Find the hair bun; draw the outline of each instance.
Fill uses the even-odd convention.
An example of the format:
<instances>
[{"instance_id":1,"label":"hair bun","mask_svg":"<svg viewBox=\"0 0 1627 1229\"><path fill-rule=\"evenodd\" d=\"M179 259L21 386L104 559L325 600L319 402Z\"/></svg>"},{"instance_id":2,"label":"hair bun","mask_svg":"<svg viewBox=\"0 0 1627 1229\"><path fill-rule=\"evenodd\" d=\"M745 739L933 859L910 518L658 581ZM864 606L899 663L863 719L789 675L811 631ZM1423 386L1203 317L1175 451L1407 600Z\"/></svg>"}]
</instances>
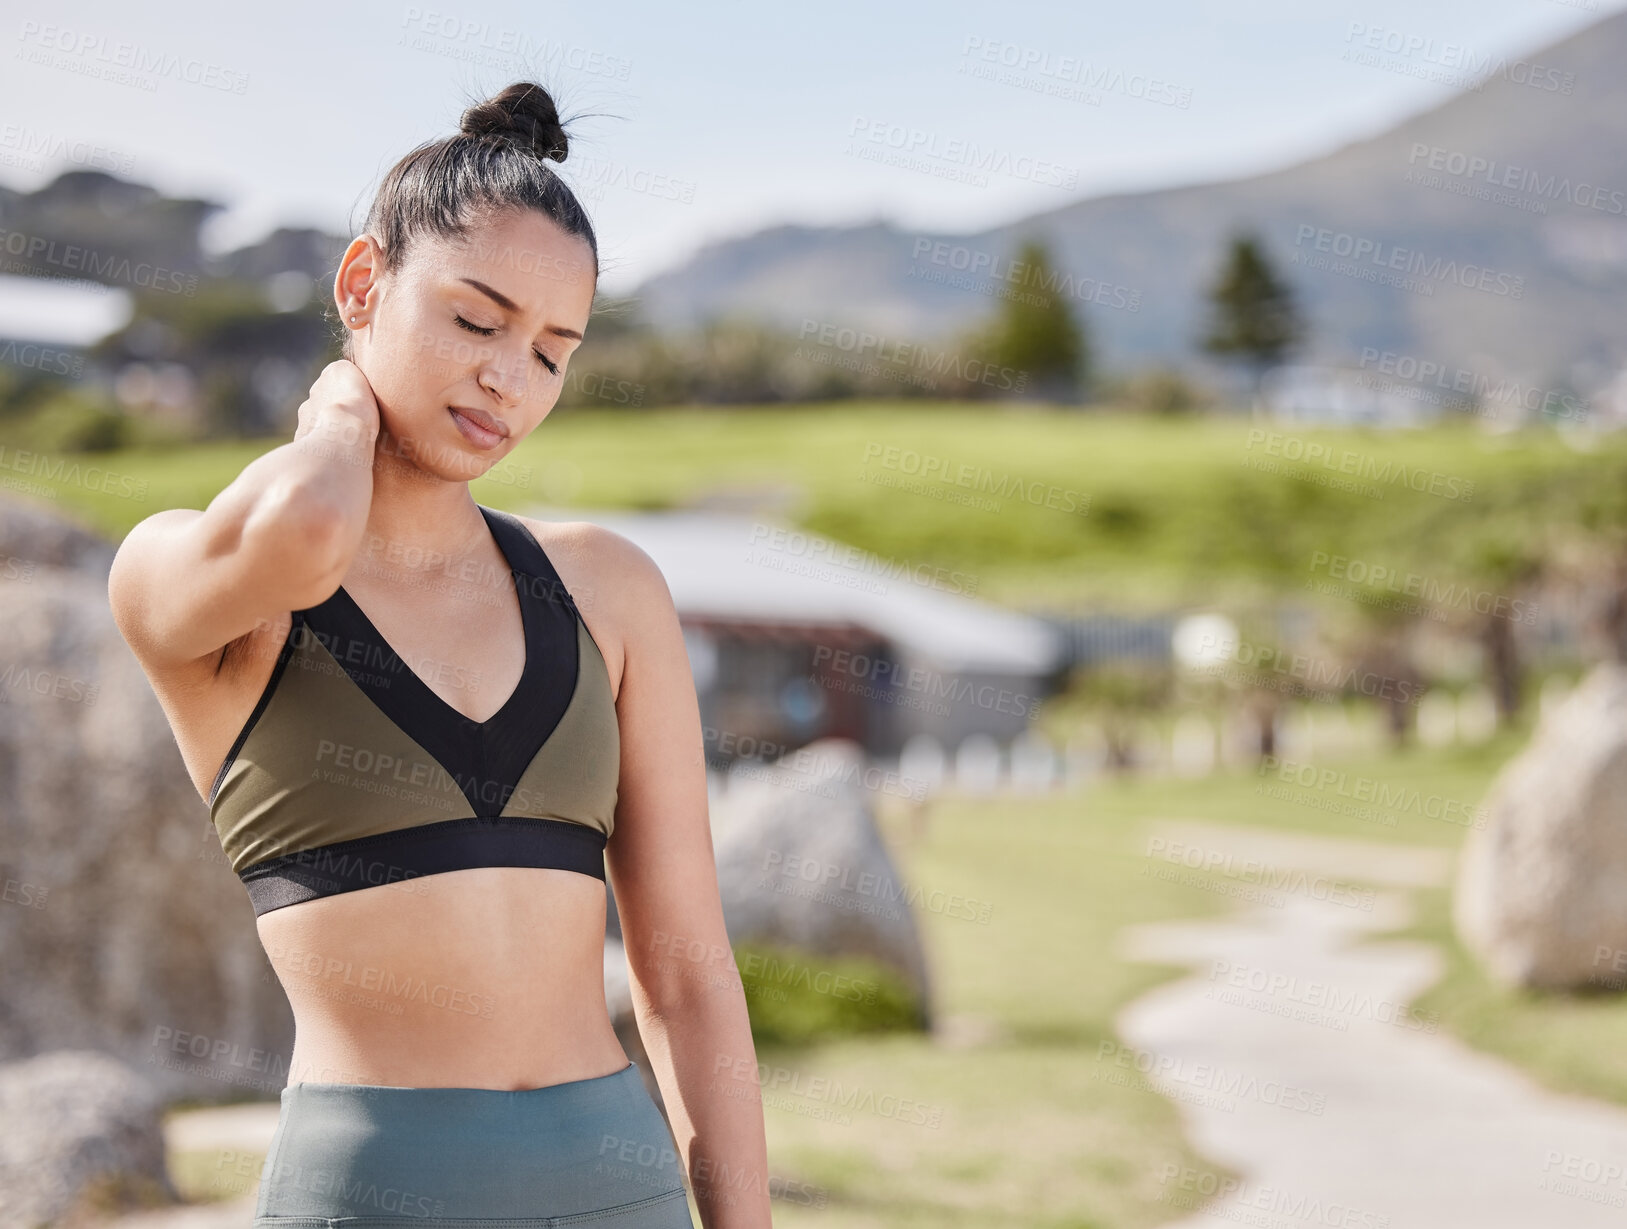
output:
<instances>
[{"instance_id":1,"label":"hair bun","mask_svg":"<svg viewBox=\"0 0 1627 1229\"><path fill-rule=\"evenodd\" d=\"M460 132L472 137L495 136L511 141L539 158L565 162L568 151L568 140L552 97L542 86L530 82L520 82L509 86L492 98L469 108L462 114Z\"/></svg>"}]
</instances>

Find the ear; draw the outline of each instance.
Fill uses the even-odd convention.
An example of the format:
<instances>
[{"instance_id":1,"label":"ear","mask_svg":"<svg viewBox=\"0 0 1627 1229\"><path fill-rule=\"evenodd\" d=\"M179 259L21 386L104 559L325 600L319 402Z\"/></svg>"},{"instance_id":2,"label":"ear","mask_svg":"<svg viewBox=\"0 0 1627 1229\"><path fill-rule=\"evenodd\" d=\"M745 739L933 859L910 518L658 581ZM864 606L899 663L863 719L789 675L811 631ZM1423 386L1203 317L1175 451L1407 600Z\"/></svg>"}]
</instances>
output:
<instances>
[{"instance_id":1,"label":"ear","mask_svg":"<svg viewBox=\"0 0 1627 1229\"><path fill-rule=\"evenodd\" d=\"M354 238L348 246L338 267L334 287L334 298L341 322L352 328L351 316L357 317L356 325L364 323L368 314L376 307L379 282L384 272L383 251L373 235L365 233Z\"/></svg>"}]
</instances>

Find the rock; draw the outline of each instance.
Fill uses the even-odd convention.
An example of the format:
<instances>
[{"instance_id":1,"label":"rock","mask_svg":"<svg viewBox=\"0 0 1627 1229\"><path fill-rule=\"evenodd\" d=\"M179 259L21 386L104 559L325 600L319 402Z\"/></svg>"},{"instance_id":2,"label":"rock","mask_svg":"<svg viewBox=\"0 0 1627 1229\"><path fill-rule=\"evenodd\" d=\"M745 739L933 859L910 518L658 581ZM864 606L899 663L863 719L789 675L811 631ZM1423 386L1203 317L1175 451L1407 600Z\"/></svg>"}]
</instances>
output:
<instances>
[{"instance_id":1,"label":"rock","mask_svg":"<svg viewBox=\"0 0 1627 1229\"><path fill-rule=\"evenodd\" d=\"M48 510L15 500L0 500L0 565L9 560L19 561L11 567L14 574L23 566L65 568L105 578L109 572L116 548L76 522ZM6 577L6 567L0 566L0 580Z\"/></svg>"},{"instance_id":2,"label":"rock","mask_svg":"<svg viewBox=\"0 0 1627 1229\"><path fill-rule=\"evenodd\" d=\"M159 1090L136 1070L99 1052L66 1050L0 1066L0 1224L27 1229L35 1226L85 1223L99 1215L132 1207L175 1202L178 1197L167 1174Z\"/></svg>"},{"instance_id":3,"label":"rock","mask_svg":"<svg viewBox=\"0 0 1627 1229\"><path fill-rule=\"evenodd\" d=\"M1453 908L1455 925L1465 945L1478 954L1491 974L1505 985L1554 990L1596 986L1620 988L1627 984L1627 782L1627 665L1609 663L1596 667L1564 701L1541 720L1531 744L1504 767L1488 792L1485 827L1469 831L1461 856Z\"/></svg>"},{"instance_id":4,"label":"rock","mask_svg":"<svg viewBox=\"0 0 1627 1229\"><path fill-rule=\"evenodd\" d=\"M712 804L714 851L730 944L760 943L793 948L822 956L865 956L898 973L918 998L921 1027L931 1027L931 981L911 901L932 893L900 876L881 837L862 778L869 763L861 748L848 740L826 739L810 744L773 764L737 765L725 794Z\"/></svg>"},{"instance_id":5,"label":"rock","mask_svg":"<svg viewBox=\"0 0 1627 1229\"><path fill-rule=\"evenodd\" d=\"M112 620L103 557L73 526L51 525L49 515L0 501L0 550L32 551L36 566L26 573L0 566L0 871L0 965L8 974L0 1005L0 1062L61 1048L100 1050L141 1068L169 1095L215 1100L241 1095L244 1087L270 1096L283 1086L293 1039L292 1012L258 941L252 911L222 852L206 808L191 782L157 698ZM76 561L84 571L40 560Z\"/></svg>"}]
</instances>

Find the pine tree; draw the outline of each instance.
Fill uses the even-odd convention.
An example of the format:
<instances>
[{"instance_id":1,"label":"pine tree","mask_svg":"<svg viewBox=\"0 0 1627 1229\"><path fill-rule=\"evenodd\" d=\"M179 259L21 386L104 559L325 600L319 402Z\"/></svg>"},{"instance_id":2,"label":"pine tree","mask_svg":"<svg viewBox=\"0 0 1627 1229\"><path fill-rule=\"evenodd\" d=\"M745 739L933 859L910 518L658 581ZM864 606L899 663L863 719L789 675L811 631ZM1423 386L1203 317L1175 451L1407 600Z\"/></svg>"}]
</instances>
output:
<instances>
[{"instance_id":1,"label":"pine tree","mask_svg":"<svg viewBox=\"0 0 1627 1229\"><path fill-rule=\"evenodd\" d=\"M1249 234L1233 237L1221 275L1208 292L1212 316L1202 344L1207 352L1240 360L1250 369L1252 388L1257 398L1264 373L1300 341L1305 330L1289 287L1273 271L1258 240Z\"/></svg>"},{"instance_id":2,"label":"pine tree","mask_svg":"<svg viewBox=\"0 0 1627 1229\"><path fill-rule=\"evenodd\" d=\"M1047 245L1032 238L1021 245L1006 284L1009 292L989 332L989 360L1018 372L1028 394L1063 401L1077 401L1089 378L1090 358L1088 340L1063 293L1063 280L1053 267Z\"/></svg>"}]
</instances>

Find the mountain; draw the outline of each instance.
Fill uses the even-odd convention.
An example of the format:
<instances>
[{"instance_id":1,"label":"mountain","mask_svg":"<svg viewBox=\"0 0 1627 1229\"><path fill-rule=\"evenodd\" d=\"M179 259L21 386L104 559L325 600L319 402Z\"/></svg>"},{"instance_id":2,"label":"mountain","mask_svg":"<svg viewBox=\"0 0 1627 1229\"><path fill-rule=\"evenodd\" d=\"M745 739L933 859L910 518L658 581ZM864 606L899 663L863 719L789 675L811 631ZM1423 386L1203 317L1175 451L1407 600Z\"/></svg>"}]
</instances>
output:
<instances>
[{"instance_id":1,"label":"mountain","mask_svg":"<svg viewBox=\"0 0 1627 1229\"><path fill-rule=\"evenodd\" d=\"M1191 361L1204 318L1204 289L1214 278L1228 236L1245 228L1257 233L1306 312L1313 335L1299 362L1362 364L1364 351L1392 352L1396 363L1432 363L1482 378L1539 382L1546 388L1597 389L1627 363L1627 76L1615 68L1627 57L1627 15L1619 13L1541 51L1486 65L1486 75L1446 102L1374 136L1279 171L1219 182L1091 198L983 232L926 234L879 222L835 229L783 225L706 247L684 265L645 282L633 296L650 319L669 328L727 315L755 317L800 330L807 319L921 339L947 335L993 312L1000 293L1024 290L1025 276L1009 264L1021 238L1034 233L1048 239L1066 292L1077 301L1104 362L1118 368ZM1376 71L1418 71L1432 64L1377 53ZM1086 151L1080 151L1054 150L1058 162L1078 165ZM1353 262L1330 268L1343 252Z\"/></svg>"}]
</instances>

